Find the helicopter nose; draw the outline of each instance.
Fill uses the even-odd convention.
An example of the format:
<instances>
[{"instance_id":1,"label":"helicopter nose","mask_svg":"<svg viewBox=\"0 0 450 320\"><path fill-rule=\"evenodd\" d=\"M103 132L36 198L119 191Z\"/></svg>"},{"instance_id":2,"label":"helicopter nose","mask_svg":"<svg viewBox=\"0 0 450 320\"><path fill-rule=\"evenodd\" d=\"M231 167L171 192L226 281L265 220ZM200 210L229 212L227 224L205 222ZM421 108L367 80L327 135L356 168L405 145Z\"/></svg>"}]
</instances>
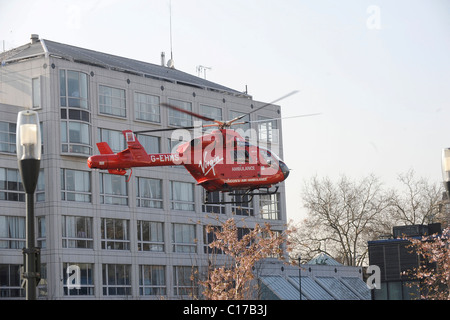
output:
<instances>
[{"instance_id":1,"label":"helicopter nose","mask_svg":"<svg viewBox=\"0 0 450 320\"><path fill-rule=\"evenodd\" d=\"M286 164L282 161L279 161L279 165L282 173L283 173L284 177L285 180L289 175L290 171Z\"/></svg>"},{"instance_id":2,"label":"helicopter nose","mask_svg":"<svg viewBox=\"0 0 450 320\"><path fill-rule=\"evenodd\" d=\"M87 164L89 168L92 168L93 166L93 162L90 156L87 161Z\"/></svg>"}]
</instances>

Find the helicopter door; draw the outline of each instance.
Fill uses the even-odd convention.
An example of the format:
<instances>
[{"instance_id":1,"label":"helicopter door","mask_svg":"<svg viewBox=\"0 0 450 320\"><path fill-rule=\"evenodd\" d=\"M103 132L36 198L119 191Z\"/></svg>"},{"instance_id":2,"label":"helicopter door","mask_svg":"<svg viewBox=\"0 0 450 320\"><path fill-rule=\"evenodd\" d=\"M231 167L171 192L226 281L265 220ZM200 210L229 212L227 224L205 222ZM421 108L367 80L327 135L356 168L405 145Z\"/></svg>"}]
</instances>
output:
<instances>
[{"instance_id":1,"label":"helicopter door","mask_svg":"<svg viewBox=\"0 0 450 320\"><path fill-rule=\"evenodd\" d=\"M247 149L240 148L236 148L230 152L232 152L232 154L231 154L233 162L239 164L249 163L250 161L250 157L249 153Z\"/></svg>"}]
</instances>

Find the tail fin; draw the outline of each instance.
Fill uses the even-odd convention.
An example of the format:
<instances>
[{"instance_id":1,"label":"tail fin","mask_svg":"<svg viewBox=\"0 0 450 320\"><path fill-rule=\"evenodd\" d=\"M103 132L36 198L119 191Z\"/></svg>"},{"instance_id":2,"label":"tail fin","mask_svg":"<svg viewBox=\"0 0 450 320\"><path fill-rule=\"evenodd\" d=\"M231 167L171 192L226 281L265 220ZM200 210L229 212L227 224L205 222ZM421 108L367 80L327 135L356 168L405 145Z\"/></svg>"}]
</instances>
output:
<instances>
[{"instance_id":1,"label":"tail fin","mask_svg":"<svg viewBox=\"0 0 450 320\"><path fill-rule=\"evenodd\" d=\"M107 142L99 142L98 144L97 142L98 151L99 149L100 154L114 154L114 153L110 147Z\"/></svg>"},{"instance_id":2,"label":"tail fin","mask_svg":"<svg viewBox=\"0 0 450 320\"><path fill-rule=\"evenodd\" d=\"M135 134L130 130L124 130L126 131L122 131L125 137L128 147L128 149L133 157L134 160L139 161L144 161L148 160L148 155L144 148L136 138Z\"/></svg>"}]
</instances>

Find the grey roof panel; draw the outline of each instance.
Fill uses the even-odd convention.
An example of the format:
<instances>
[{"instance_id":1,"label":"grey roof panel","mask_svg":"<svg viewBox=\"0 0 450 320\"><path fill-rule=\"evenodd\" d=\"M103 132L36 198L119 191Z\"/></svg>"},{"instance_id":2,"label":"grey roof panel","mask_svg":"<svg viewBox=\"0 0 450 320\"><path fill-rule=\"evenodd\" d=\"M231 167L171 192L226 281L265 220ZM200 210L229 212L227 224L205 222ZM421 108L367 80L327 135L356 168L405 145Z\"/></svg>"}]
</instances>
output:
<instances>
[{"instance_id":1,"label":"grey roof panel","mask_svg":"<svg viewBox=\"0 0 450 320\"><path fill-rule=\"evenodd\" d=\"M282 300L299 300L299 294L298 289L294 288L286 279L280 276L261 276L260 278L267 287Z\"/></svg>"},{"instance_id":2,"label":"grey roof panel","mask_svg":"<svg viewBox=\"0 0 450 320\"><path fill-rule=\"evenodd\" d=\"M334 297L331 295L323 288L311 277L305 276L301 276L301 290L309 299L314 300L334 300ZM293 281L291 282L299 285L296 285L297 290L300 285L298 276L292 276L288 277Z\"/></svg>"},{"instance_id":3,"label":"grey roof panel","mask_svg":"<svg viewBox=\"0 0 450 320\"><path fill-rule=\"evenodd\" d=\"M27 44L13 49L2 53L0 53L0 61L4 62L5 63L11 61L18 61L20 60L38 56L45 54L45 52L42 46L38 41L37 43L31 44Z\"/></svg>"},{"instance_id":4,"label":"grey roof panel","mask_svg":"<svg viewBox=\"0 0 450 320\"><path fill-rule=\"evenodd\" d=\"M316 281L317 281L331 293L339 300L360 300L360 298L342 283L338 278L332 277L316 277Z\"/></svg>"},{"instance_id":5,"label":"grey roof panel","mask_svg":"<svg viewBox=\"0 0 450 320\"><path fill-rule=\"evenodd\" d=\"M341 278L344 283L349 286L355 291L364 299L370 300L371 298L371 292L366 283L362 280L358 278L350 277L343 277Z\"/></svg>"},{"instance_id":6,"label":"grey roof panel","mask_svg":"<svg viewBox=\"0 0 450 320\"><path fill-rule=\"evenodd\" d=\"M143 76L155 77L174 82L197 86L201 88L211 89L234 94L243 94L238 91L175 69L127 58L104 53L47 40L40 40L44 42L50 55L63 58L77 62L89 64L115 70L133 73Z\"/></svg>"},{"instance_id":7,"label":"grey roof panel","mask_svg":"<svg viewBox=\"0 0 450 320\"><path fill-rule=\"evenodd\" d=\"M333 277L319 277L301 276L301 283L302 299L307 300L370 300L371 296L370 291L362 280L358 278L348 277L341 278ZM259 276L264 285L278 298L284 300L299 300L299 289L300 285L298 276L290 276L286 278L278 275Z\"/></svg>"},{"instance_id":8,"label":"grey roof panel","mask_svg":"<svg viewBox=\"0 0 450 320\"><path fill-rule=\"evenodd\" d=\"M145 77L159 79L175 83L187 85L209 90L250 98L250 96L241 92L173 68L131 59L87 49L61 43L49 40L42 39L34 44L27 44L5 52L0 54L0 61L4 64L32 57L41 56L47 54L50 56L76 62L113 70L130 73Z\"/></svg>"}]
</instances>

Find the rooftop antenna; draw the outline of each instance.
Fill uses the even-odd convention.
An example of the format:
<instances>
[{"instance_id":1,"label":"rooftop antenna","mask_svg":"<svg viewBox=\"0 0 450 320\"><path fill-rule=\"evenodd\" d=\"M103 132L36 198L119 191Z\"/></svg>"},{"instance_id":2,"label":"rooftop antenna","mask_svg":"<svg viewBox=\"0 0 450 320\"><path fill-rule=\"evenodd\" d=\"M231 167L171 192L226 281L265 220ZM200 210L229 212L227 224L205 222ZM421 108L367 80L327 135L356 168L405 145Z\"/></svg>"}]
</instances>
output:
<instances>
[{"instance_id":1,"label":"rooftop antenna","mask_svg":"<svg viewBox=\"0 0 450 320\"><path fill-rule=\"evenodd\" d=\"M169 8L170 14L169 12L170 26L170 51L171 57L168 61L167 63L167 67L172 68L174 68L173 52L172 41L172 11L171 0L169 2Z\"/></svg>"},{"instance_id":2,"label":"rooftop antenna","mask_svg":"<svg viewBox=\"0 0 450 320\"><path fill-rule=\"evenodd\" d=\"M213 68L204 66L201 65L199 65L196 67L198 78L203 72L203 76L205 80L206 78L206 70L210 70Z\"/></svg>"}]
</instances>

